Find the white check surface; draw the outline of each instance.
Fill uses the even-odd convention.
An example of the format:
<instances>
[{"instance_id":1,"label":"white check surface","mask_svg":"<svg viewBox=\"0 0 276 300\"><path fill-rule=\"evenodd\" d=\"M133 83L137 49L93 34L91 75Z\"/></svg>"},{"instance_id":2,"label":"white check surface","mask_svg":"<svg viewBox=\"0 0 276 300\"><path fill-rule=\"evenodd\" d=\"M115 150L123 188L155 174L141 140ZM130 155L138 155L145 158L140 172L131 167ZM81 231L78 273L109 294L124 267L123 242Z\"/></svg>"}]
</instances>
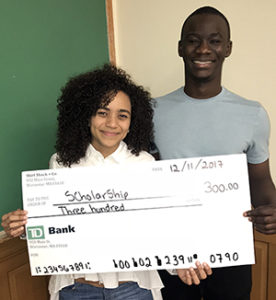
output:
<instances>
[{"instance_id":1,"label":"white check surface","mask_svg":"<svg viewBox=\"0 0 276 300\"><path fill-rule=\"evenodd\" d=\"M114 165L107 167L85 167L48 170L28 171L22 173L22 182L24 209L28 210L28 223L26 227L32 275L106 272L139 270L185 268L195 264L195 260L206 261L212 268L217 267L250 264L254 264L254 254L252 224L241 214L251 208L249 190L246 156L242 154L235 155L214 156L143 163L128 165Z\"/></svg>"}]
</instances>

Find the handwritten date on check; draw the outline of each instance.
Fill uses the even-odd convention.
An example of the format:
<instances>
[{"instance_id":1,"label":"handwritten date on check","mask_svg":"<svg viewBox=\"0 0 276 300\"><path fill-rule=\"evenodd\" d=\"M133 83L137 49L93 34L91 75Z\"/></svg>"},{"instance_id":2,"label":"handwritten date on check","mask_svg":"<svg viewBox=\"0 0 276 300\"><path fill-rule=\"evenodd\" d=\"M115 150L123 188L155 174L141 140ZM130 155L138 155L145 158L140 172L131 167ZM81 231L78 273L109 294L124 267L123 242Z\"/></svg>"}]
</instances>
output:
<instances>
[{"instance_id":1,"label":"handwritten date on check","mask_svg":"<svg viewBox=\"0 0 276 300\"><path fill-rule=\"evenodd\" d=\"M195 261L207 262L212 268L248 264L254 264L254 254L252 224L243 216L243 212L251 209L246 157L243 153L230 155L159 161L129 165L114 165L107 167L86 167L31 171L22 172L22 182L24 209L28 210L28 222L26 227L29 255L32 275L83 273L186 268L194 265Z\"/></svg>"}]
</instances>

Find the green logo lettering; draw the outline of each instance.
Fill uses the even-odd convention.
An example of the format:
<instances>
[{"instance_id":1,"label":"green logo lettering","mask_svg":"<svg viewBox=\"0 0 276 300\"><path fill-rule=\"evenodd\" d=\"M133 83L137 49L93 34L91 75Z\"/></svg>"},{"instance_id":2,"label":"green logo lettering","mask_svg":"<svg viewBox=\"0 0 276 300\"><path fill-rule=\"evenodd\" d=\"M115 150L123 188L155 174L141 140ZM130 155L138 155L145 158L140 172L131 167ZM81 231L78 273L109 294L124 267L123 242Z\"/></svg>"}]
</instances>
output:
<instances>
[{"instance_id":1,"label":"green logo lettering","mask_svg":"<svg viewBox=\"0 0 276 300\"><path fill-rule=\"evenodd\" d=\"M43 226L37 226L33 227L27 227L27 237L29 240L36 239L45 239L44 228Z\"/></svg>"}]
</instances>

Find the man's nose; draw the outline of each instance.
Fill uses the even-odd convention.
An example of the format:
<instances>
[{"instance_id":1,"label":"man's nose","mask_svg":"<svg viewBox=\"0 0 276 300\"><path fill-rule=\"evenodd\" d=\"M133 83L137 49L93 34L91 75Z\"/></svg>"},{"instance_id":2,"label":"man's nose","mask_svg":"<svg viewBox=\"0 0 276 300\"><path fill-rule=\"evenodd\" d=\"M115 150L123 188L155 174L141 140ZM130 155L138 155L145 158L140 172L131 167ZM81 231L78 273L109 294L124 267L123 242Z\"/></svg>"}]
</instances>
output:
<instances>
[{"instance_id":1,"label":"man's nose","mask_svg":"<svg viewBox=\"0 0 276 300\"><path fill-rule=\"evenodd\" d=\"M202 53L210 53L210 49L208 41L204 40L202 40L199 45L197 49L196 48L197 52Z\"/></svg>"}]
</instances>

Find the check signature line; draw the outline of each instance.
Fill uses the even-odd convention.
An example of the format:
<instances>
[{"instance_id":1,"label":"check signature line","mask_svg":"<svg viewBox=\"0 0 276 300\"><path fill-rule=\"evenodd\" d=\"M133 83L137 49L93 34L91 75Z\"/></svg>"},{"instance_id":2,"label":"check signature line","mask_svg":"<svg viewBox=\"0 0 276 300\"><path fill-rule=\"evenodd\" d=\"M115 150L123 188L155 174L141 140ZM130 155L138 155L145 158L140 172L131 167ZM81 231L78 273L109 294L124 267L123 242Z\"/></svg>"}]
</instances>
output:
<instances>
[{"instance_id":1,"label":"check signature line","mask_svg":"<svg viewBox=\"0 0 276 300\"><path fill-rule=\"evenodd\" d=\"M60 214L56 215L38 216L33 216L27 218L29 219L41 218L56 217L76 216L85 215L101 214L112 213L116 213L132 211L145 211L149 210L166 209L178 208L185 207L196 207L203 206L203 204L190 204L188 205L181 205L156 207L141 208L131 209L125 209L121 211L117 211L101 212L86 212L83 214Z\"/></svg>"}]
</instances>

